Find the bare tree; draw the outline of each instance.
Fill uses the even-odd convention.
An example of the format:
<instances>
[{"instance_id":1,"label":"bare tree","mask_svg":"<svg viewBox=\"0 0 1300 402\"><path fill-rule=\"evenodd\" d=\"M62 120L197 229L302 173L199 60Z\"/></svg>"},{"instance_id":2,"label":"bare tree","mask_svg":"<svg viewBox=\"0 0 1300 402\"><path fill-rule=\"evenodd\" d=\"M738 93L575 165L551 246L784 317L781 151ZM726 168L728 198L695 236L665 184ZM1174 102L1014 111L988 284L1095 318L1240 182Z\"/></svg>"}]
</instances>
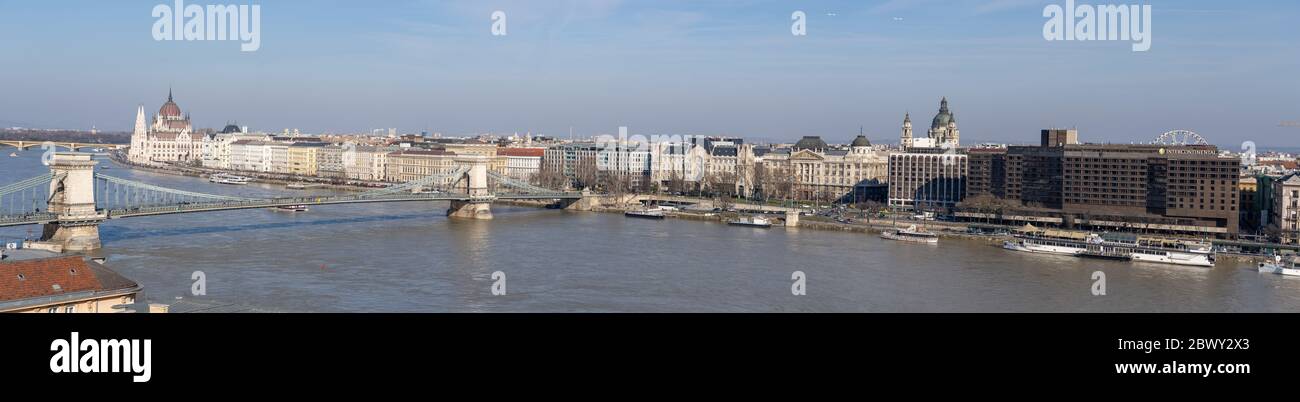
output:
<instances>
[{"instance_id":1,"label":"bare tree","mask_svg":"<svg viewBox=\"0 0 1300 402\"><path fill-rule=\"evenodd\" d=\"M768 170L763 164L754 164L752 171L752 179L750 192L752 196L760 197L762 202L766 203L770 195L768 187Z\"/></svg>"}]
</instances>

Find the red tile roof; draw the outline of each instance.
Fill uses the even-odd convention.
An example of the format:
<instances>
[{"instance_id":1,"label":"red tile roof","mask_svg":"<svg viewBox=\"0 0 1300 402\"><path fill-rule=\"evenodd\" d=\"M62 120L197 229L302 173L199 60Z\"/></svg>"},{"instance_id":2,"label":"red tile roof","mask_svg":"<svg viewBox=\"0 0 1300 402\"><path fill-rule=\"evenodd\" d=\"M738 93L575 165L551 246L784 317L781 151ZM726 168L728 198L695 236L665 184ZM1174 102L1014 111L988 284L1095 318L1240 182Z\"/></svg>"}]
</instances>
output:
<instances>
[{"instance_id":1,"label":"red tile roof","mask_svg":"<svg viewBox=\"0 0 1300 402\"><path fill-rule=\"evenodd\" d=\"M87 291L109 291L139 287L136 283L102 267L95 267L80 256L61 257L10 262L0 262L0 301L9 301Z\"/></svg>"},{"instance_id":2,"label":"red tile roof","mask_svg":"<svg viewBox=\"0 0 1300 402\"><path fill-rule=\"evenodd\" d=\"M439 149L435 149L433 150L405 150L395 151L388 154L390 156L415 155L435 156L442 155L454 155L454 153Z\"/></svg>"},{"instance_id":3,"label":"red tile roof","mask_svg":"<svg viewBox=\"0 0 1300 402\"><path fill-rule=\"evenodd\" d=\"M543 148L499 148L496 155L503 156L532 157L543 157L545 149Z\"/></svg>"},{"instance_id":4,"label":"red tile roof","mask_svg":"<svg viewBox=\"0 0 1300 402\"><path fill-rule=\"evenodd\" d=\"M1261 161L1260 164L1265 165L1269 165L1278 166L1285 169L1295 169L1300 166L1294 161Z\"/></svg>"}]
</instances>

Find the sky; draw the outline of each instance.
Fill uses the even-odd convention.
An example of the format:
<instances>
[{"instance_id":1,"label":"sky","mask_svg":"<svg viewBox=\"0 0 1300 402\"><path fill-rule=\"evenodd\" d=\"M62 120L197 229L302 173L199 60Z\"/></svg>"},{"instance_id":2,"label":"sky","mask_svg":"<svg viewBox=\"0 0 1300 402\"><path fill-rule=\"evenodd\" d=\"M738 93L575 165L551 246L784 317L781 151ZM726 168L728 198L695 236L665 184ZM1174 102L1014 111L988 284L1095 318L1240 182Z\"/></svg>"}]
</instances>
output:
<instances>
[{"instance_id":1,"label":"sky","mask_svg":"<svg viewBox=\"0 0 1300 402\"><path fill-rule=\"evenodd\" d=\"M821 1L702 0L532 0L417 1L268 0L250 2L261 6L261 47L249 53L232 41L155 41L153 7L173 1L0 0L0 125L129 131L138 105L155 114L172 88L178 103L198 127L220 127L231 121L263 131L356 132L393 127L405 132L429 131L452 135L527 132L565 137L614 133L624 125L634 134L735 135L759 141L793 141L804 135L819 135L831 142L847 142L862 130L875 143L896 143L904 113L911 113L919 134L926 129L942 97L948 97L966 145L982 142L1035 143L1040 128L1074 127L1087 142L1142 143L1172 129L1192 129L1217 145L1238 149L1245 140L1264 146L1300 146L1300 2L1169 0L1141 2L1153 6L1151 50L1135 53L1126 41L1045 41L1045 6L1066 0L941 0ZM791 35L793 11L805 12L807 35ZM505 12L506 36L493 36L493 11ZM251 4L232 0L185 4Z\"/></svg>"}]
</instances>

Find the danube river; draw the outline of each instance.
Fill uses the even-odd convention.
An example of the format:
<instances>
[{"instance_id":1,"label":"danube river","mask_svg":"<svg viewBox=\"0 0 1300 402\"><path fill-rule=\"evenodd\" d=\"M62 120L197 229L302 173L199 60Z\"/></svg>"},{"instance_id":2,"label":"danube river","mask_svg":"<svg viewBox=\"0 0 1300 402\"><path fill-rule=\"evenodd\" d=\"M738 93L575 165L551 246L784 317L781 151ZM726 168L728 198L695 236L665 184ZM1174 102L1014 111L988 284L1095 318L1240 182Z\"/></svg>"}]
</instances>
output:
<instances>
[{"instance_id":1,"label":"danube river","mask_svg":"<svg viewBox=\"0 0 1300 402\"><path fill-rule=\"evenodd\" d=\"M181 297L208 303L230 303L274 311L341 312L1183 312L1300 312L1300 279L1256 273L1250 264L1226 258L1212 269L1088 260L1008 252L989 242L944 238L938 247L885 241L871 235L802 229L754 229L691 221L625 219L622 215L494 206L495 221L462 221L445 218L445 202L319 206L306 213L251 210L124 219L105 223L100 229L109 266L144 285L148 302L170 303ZM322 190L296 191L273 185L221 186L196 178L149 173L115 166L105 174L173 188L220 194L253 196L318 193ZM46 172L35 149L11 158L6 147L0 160L0 186ZM0 240L11 241L39 233L39 226L0 228ZM207 296L190 296L193 272L204 272ZM806 273L806 296L791 295L794 271ZM1092 274L1105 272L1106 295L1094 297ZM492 295L494 271L504 272L506 295Z\"/></svg>"}]
</instances>

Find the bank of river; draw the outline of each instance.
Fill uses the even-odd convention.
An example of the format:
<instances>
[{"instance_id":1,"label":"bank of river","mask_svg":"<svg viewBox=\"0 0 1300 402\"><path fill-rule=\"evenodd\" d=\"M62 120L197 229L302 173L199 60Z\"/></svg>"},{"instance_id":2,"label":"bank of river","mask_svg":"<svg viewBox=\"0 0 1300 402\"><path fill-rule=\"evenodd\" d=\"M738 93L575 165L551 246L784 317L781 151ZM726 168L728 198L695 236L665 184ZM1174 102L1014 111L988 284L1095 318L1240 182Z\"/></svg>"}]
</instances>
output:
<instances>
[{"instance_id":1,"label":"bank of river","mask_svg":"<svg viewBox=\"0 0 1300 402\"><path fill-rule=\"evenodd\" d=\"M495 221L452 220L445 216L446 203L391 203L321 206L300 214L263 210L230 211L111 220L102 225L103 255L114 269L144 285L147 300L166 303L189 295L194 271L205 272L208 293L201 301L221 305L251 306L261 311L423 312L1073 312L1300 312L1300 279L1256 273L1252 264L1225 259L1212 269L1080 259L1009 252L986 240L950 237L933 246L886 241L855 229L815 230L810 227L761 229L729 226L718 222L627 219L617 214L576 212L494 204ZM223 186L192 177L117 167L107 173L118 177L182 190L246 197L340 193L333 189L286 190L282 185ZM0 158L0 186L43 173L38 153L25 152L18 158ZM793 271L806 273L808 295L795 297L790 291ZM1095 272L1105 272L1108 294L1095 297L1090 290ZM507 295L492 295L493 273L499 271L507 276ZM37 227L0 228L0 239L21 238Z\"/></svg>"}]
</instances>

